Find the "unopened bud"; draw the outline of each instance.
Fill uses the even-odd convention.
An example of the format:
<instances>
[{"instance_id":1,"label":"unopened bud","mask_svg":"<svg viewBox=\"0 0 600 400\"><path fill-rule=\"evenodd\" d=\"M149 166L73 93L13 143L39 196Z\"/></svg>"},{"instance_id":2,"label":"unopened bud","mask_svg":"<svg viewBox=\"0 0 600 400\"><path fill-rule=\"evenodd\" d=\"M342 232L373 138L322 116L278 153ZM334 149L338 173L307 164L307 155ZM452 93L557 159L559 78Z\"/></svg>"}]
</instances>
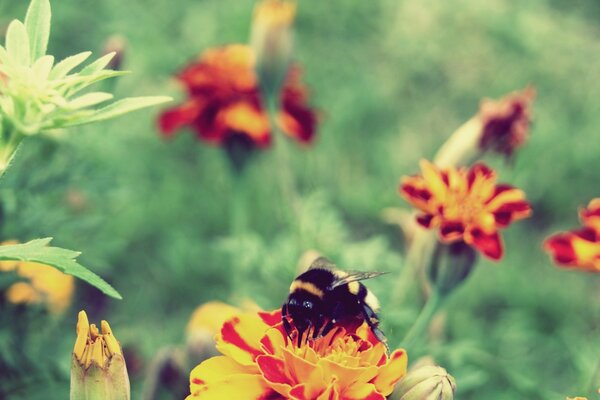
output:
<instances>
[{"instance_id":1,"label":"unopened bud","mask_svg":"<svg viewBox=\"0 0 600 400\"><path fill-rule=\"evenodd\" d=\"M114 336L110 327L106 321L102 321L100 330L93 324L89 324L85 311L80 311L77 324L77 337L73 351L71 377L70 400L130 400L130 385L124 358L119 344Z\"/></svg>"},{"instance_id":2,"label":"unopened bud","mask_svg":"<svg viewBox=\"0 0 600 400\"><path fill-rule=\"evenodd\" d=\"M103 54L107 54L114 53L114 56L106 67L107 69L116 70L120 70L123 64L124 56L125 56L126 44L124 37L117 35L113 35L108 38L105 42L103 48Z\"/></svg>"},{"instance_id":3,"label":"unopened bud","mask_svg":"<svg viewBox=\"0 0 600 400\"><path fill-rule=\"evenodd\" d=\"M463 241L459 241L451 244L444 244L440 243L436 248L427 272L428 277L432 284L441 295L447 295L462 283L469 275L475 264L476 258L476 253L474 249Z\"/></svg>"},{"instance_id":4,"label":"unopened bud","mask_svg":"<svg viewBox=\"0 0 600 400\"><path fill-rule=\"evenodd\" d=\"M251 44L256 56L256 69L264 95L277 98L281 86L286 76L293 49L293 35L292 26L296 12L296 2L289 0L263 0L255 6L251 35Z\"/></svg>"},{"instance_id":5,"label":"unopened bud","mask_svg":"<svg viewBox=\"0 0 600 400\"><path fill-rule=\"evenodd\" d=\"M409 372L398 384L390 399L399 400L421 400L425 399L448 400L453 400L456 387L455 379L443 368L438 366L425 366Z\"/></svg>"}]
</instances>

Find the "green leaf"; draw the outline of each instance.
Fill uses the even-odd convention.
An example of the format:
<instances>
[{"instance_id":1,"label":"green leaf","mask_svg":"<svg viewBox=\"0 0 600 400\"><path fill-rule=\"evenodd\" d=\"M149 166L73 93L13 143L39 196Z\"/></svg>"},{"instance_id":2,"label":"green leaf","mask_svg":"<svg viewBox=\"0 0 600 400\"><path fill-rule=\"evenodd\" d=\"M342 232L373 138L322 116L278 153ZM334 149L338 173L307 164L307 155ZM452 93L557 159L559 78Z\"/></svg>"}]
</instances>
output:
<instances>
[{"instance_id":1,"label":"green leaf","mask_svg":"<svg viewBox=\"0 0 600 400\"><path fill-rule=\"evenodd\" d=\"M113 298L122 299L122 296L109 284L96 274L79 264L74 260L82 253L61 248L47 246L53 238L44 238L42 239L36 239L23 244L8 245L0 246L0 261L11 260L18 261L37 262L51 266L65 273L76 277L88 283L97 288L107 295Z\"/></svg>"},{"instance_id":2,"label":"green leaf","mask_svg":"<svg viewBox=\"0 0 600 400\"><path fill-rule=\"evenodd\" d=\"M30 51L28 35L24 25L19 20L13 20L9 25L6 35L6 49L13 62L18 65L30 67L31 62Z\"/></svg>"},{"instance_id":3,"label":"green leaf","mask_svg":"<svg viewBox=\"0 0 600 400\"><path fill-rule=\"evenodd\" d=\"M87 59L92 53L91 51L85 51L72 56L66 58L59 62L53 69L50 74L49 79L59 79L65 77L71 70L79 65Z\"/></svg>"},{"instance_id":4,"label":"green leaf","mask_svg":"<svg viewBox=\"0 0 600 400\"><path fill-rule=\"evenodd\" d=\"M98 59L81 70L80 75L84 76L87 75L91 75L100 71L104 69L112 59L115 56L116 52L111 52Z\"/></svg>"},{"instance_id":5,"label":"green leaf","mask_svg":"<svg viewBox=\"0 0 600 400\"><path fill-rule=\"evenodd\" d=\"M71 110L75 110L92 106L109 100L113 98L112 94L104 92L92 92L81 96L74 99L65 105L65 108Z\"/></svg>"},{"instance_id":6,"label":"green leaf","mask_svg":"<svg viewBox=\"0 0 600 400\"><path fill-rule=\"evenodd\" d=\"M151 96L147 97L136 97L126 98L115 102L105 107L98 110L93 116L75 124L70 124L70 126L85 123L97 122L117 117L136 110L167 102L173 100L169 97L165 96Z\"/></svg>"},{"instance_id":7,"label":"green leaf","mask_svg":"<svg viewBox=\"0 0 600 400\"><path fill-rule=\"evenodd\" d=\"M29 38L30 54L32 60L36 60L40 57L46 54L46 51L49 39L51 24L51 9L49 0L32 0L26 14L25 21L25 25Z\"/></svg>"},{"instance_id":8,"label":"green leaf","mask_svg":"<svg viewBox=\"0 0 600 400\"><path fill-rule=\"evenodd\" d=\"M46 81L51 70L54 62L54 57L50 55L44 55L35 61L32 67L32 71L35 79L40 82L44 82Z\"/></svg>"}]
</instances>

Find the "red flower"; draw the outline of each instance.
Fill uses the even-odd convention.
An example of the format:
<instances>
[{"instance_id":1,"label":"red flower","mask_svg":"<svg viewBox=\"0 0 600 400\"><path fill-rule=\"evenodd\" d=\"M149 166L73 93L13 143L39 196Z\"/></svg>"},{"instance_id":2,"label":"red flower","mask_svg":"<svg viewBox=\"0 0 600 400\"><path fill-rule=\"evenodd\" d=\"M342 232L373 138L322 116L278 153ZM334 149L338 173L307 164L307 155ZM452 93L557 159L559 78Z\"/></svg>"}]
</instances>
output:
<instances>
[{"instance_id":1,"label":"red flower","mask_svg":"<svg viewBox=\"0 0 600 400\"><path fill-rule=\"evenodd\" d=\"M580 229L556 234L546 239L544 246L551 253L556 263L569 267L573 267L588 271L600 273L600 198L595 198L589 204L588 208L580 210L580 218L583 223L584 227Z\"/></svg>"},{"instance_id":2,"label":"red flower","mask_svg":"<svg viewBox=\"0 0 600 400\"><path fill-rule=\"evenodd\" d=\"M422 174L403 178L400 190L402 196L422 213L417 216L417 222L427 228L439 228L441 240L447 244L461 240L474 247L488 257L497 260L501 258L503 253L501 240L498 230L506 227L514 221L528 217L531 212L530 205L526 202L524 192L509 185L496 185L496 172L483 164L476 164L469 169L463 168L449 168L441 170L426 160L421 160Z\"/></svg>"},{"instance_id":3,"label":"red flower","mask_svg":"<svg viewBox=\"0 0 600 400\"><path fill-rule=\"evenodd\" d=\"M528 87L523 90L514 92L498 100L485 99L481 102L479 114L482 125L482 132L479 146L483 149L491 149L499 153L503 153L509 156L519 147L523 145L528 136L531 117L531 105L535 96L535 91L533 87Z\"/></svg>"},{"instance_id":4,"label":"red flower","mask_svg":"<svg viewBox=\"0 0 600 400\"><path fill-rule=\"evenodd\" d=\"M271 129L267 115L262 107L257 77L254 69L255 57L249 46L235 44L205 51L198 60L185 68L176 78L187 88L188 98L183 104L163 112L159 119L160 130L167 136L171 136L176 131L185 126L191 126L196 132L198 137L209 142L221 144L235 136L246 138L256 147L267 147L271 141ZM315 112L306 105L307 97L306 89L300 82L300 69L291 67L281 94L281 110L278 116L280 127L286 134L303 143L308 143L313 139L316 128L317 120Z\"/></svg>"}]
</instances>

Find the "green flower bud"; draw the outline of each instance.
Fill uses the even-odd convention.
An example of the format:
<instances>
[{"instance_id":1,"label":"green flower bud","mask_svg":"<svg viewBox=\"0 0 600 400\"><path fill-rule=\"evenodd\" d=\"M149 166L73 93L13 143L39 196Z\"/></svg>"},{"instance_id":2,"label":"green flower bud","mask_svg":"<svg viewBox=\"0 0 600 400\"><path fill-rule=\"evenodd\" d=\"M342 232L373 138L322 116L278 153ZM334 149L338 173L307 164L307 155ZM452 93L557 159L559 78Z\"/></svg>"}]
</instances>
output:
<instances>
[{"instance_id":1,"label":"green flower bud","mask_svg":"<svg viewBox=\"0 0 600 400\"><path fill-rule=\"evenodd\" d=\"M82 311L78 314L77 331L77 337L73 351L71 377L70 400L130 400L130 385L127 371L121 348L114 336L106 320L101 322L101 331L93 324L89 324L86 313Z\"/></svg>"},{"instance_id":2,"label":"green flower bud","mask_svg":"<svg viewBox=\"0 0 600 400\"><path fill-rule=\"evenodd\" d=\"M444 368L437 366L425 366L409 372L398 384L393 394L390 398L396 400L453 400L456 388L456 384L454 379Z\"/></svg>"},{"instance_id":3,"label":"green flower bud","mask_svg":"<svg viewBox=\"0 0 600 400\"><path fill-rule=\"evenodd\" d=\"M457 287L468 277L474 266L477 258L475 250L465 242L459 241L451 244L444 244L440 243L435 250L431 263L427 271L428 277L435 289L443 296L447 295Z\"/></svg>"}]
</instances>

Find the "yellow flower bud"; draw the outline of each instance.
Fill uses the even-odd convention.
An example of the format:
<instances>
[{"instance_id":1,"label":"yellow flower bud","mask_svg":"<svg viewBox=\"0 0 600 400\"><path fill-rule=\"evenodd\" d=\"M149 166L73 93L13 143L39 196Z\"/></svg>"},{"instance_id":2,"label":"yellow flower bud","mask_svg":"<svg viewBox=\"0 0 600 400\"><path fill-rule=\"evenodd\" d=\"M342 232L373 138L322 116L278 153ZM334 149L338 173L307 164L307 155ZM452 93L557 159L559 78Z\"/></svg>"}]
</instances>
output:
<instances>
[{"instance_id":1,"label":"yellow flower bud","mask_svg":"<svg viewBox=\"0 0 600 400\"><path fill-rule=\"evenodd\" d=\"M409 372L398 384L393 394L390 398L396 400L420 400L425 399L448 400L453 400L456 388L456 384L454 379L444 368L437 366L425 366Z\"/></svg>"},{"instance_id":2,"label":"yellow flower bud","mask_svg":"<svg viewBox=\"0 0 600 400\"><path fill-rule=\"evenodd\" d=\"M256 56L256 69L263 93L274 98L278 98L279 89L286 76L293 48L293 37L292 26L296 12L296 1L284 0L264 0L257 4L255 8L251 34L251 45Z\"/></svg>"},{"instance_id":3,"label":"yellow flower bud","mask_svg":"<svg viewBox=\"0 0 600 400\"><path fill-rule=\"evenodd\" d=\"M73 352L72 362L70 400L130 400L130 385L124 358L120 345L114 336L108 323L103 320L99 331L95 324L89 324L85 311L80 311L78 316L77 329L77 336Z\"/></svg>"}]
</instances>

